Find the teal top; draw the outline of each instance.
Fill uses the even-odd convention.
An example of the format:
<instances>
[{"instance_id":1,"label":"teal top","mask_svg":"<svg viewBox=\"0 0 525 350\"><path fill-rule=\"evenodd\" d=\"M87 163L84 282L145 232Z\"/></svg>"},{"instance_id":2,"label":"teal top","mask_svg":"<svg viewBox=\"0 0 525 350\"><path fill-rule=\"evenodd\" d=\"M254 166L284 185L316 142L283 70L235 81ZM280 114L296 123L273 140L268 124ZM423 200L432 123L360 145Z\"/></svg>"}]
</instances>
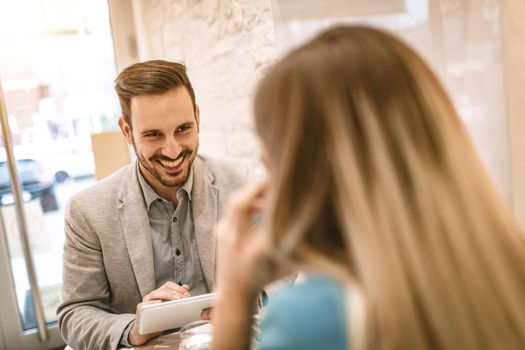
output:
<instances>
[{"instance_id":1,"label":"teal top","mask_svg":"<svg viewBox=\"0 0 525 350\"><path fill-rule=\"evenodd\" d=\"M322 275L313 275L304 281L278 291L275 295L271 297L268 305L265 309L260 329L260 340L257 349L264 350L276 350L295 349L302 350L325 349L348 349L349 339L347 332L344 295L342 285L332 278Z\"/></svg>"}]
</instances>

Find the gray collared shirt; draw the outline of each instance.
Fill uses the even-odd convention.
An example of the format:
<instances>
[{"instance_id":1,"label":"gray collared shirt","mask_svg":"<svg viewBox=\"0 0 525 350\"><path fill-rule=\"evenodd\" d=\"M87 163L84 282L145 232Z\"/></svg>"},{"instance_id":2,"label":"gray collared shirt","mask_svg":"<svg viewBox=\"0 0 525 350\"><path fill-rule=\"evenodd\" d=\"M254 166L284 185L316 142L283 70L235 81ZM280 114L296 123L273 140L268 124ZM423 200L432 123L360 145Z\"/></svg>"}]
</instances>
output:
<instances>
[{"instance_id":1,"label":"gray collared shirt","mask_svg":"<svg viewBox=\"0 0 525 350\"><path fill-rule=\"evenodd\" d=\"M171 202L159 196L146 181L141 173L139 168L137 169L139 181L144 197L148 213L153 251L155 278L156 289L160 287L166 282L170 281L180 284L187 284L190 288L190 295L195 296L209 292L208 291L197 249L192 211L192 199L191 195L193 184L193 166L189 171L188 181L178 190L176 195L179 202L176 208Z\"/></svg>"},{"instance_id":2,"label":"gray collared shirt","mask_svg":"<svg viewBox=\"0 0 525 350\"><path fill-rule=\"evenodd\" d=\"M137 162L137 172L139 181L144 197L148 213L154 260L155 284L157 288L161 287L165 282L170 281L181 284L187 284L190 288L190 295L195 296L209 292L208 291L198 253L195 236L191 202L192 202L191 194L193 185L193 167L191 167L187 182L176 193L179 205L175 208L173 204L157 194L146 181L141 173ZM131 322L124 330L120 340L120 345L127 347L132 347L127 340L132 324Z\"/></svg>"}]
</instances>

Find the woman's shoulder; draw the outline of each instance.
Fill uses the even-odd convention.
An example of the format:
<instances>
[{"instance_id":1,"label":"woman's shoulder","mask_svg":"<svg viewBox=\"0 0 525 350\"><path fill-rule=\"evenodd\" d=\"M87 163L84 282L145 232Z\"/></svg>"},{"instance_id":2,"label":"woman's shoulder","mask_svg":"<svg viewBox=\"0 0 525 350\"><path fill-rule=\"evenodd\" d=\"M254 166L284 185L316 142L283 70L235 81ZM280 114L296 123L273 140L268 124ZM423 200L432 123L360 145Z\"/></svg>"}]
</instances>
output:
<instances>
[{"instance_id":1,"label":"woman's shoulder","mask_svg":"<svg viewBox=\"0 0 525 350\"><path fill-rule=\"evenodd\" d=\"M309 307L318 307L318 302L324 303L327 302L334 303L342 302L342 288L340 283L333 278L319 274L309 276L294 284L278 291L273 296L268 309L272 309L272 305L283 306L284 303L287 307L298 307L306 311L310 308L306 308L305 301L309 301L313 303Z\"/></svg>"},{"instance_id":2,"label":"woman's shoulder","mask_svg":"<svg viewBox=\"0 0 525 350\"><path fill-rule=\"evenodd\" d=\"M313 275L300 282L276 292L263 312L263 318L261 326L261 334L260 349L347 349L346 322L344 292L340 283L332 278L322 275Z\"/></svg>"}]
</instances>

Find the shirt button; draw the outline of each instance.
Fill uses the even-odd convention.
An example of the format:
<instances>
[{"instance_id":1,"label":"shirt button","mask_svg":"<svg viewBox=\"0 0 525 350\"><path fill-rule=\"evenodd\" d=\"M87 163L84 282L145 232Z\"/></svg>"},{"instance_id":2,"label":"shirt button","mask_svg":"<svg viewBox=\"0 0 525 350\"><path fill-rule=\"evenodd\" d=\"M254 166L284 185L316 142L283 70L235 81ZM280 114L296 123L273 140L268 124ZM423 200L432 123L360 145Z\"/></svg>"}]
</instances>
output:
<instances>
[{"instance_id":1,"label":"shirt button","mask_svg":"<svg viewBox=\"0 0 525 350\"><path fill-rule=\"evenodd\" d=\"M173 220L173 222L177 222L177 217L174 217Z\"/></svg>"},{"instance_id":2,"label":"shirt button","mask_svg":"<svg viewBox=\"0 0 525 350\"><path fill-rule=\"evenodd\" d=\"M181 252L179 248L177 248L175 254L176 252L177 257L178 256L182 253Z\"/></svg>"}]
</instances>

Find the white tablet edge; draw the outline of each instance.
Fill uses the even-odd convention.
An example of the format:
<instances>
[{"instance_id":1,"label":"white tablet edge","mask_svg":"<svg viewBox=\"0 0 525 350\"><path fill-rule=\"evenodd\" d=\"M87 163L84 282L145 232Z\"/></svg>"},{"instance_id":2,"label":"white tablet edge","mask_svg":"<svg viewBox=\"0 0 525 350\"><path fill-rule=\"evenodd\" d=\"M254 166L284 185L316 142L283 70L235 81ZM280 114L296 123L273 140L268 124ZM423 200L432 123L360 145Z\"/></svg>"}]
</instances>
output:
<instances>
[{"instance_id":1,"label":"white tablet edge","mask_svg":"<svg viewBox=\"0 0 525 350\"><path fill-rule=\"evenodd\" d=\"M202 309L208 308L213 306L218 293L210 293L201 295L154 304L145 305L141 307L138 317L138 329L140 334L146 334L181 327L188 323L201 319L200 316Z\"/></svg>"}]
</instances>

